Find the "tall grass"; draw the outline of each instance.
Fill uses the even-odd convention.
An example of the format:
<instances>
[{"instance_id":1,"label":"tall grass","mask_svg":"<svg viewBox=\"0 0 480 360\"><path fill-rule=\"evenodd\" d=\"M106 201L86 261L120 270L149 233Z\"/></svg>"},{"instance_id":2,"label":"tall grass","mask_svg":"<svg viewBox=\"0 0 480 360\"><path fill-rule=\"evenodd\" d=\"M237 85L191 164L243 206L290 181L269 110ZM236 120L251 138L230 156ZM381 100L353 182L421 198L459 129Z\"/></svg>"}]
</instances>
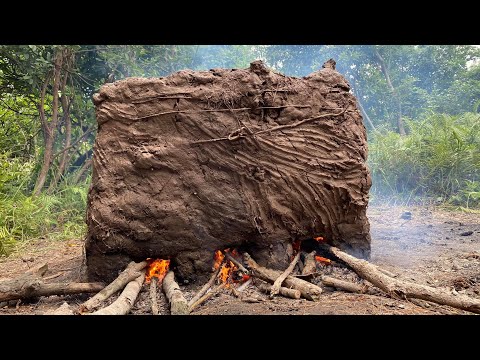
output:
<instances>
[{"instance_id":1,"label":"tall grass","mask_svg":"<svg viewBox=\"0 0 480 360\"><path fill-rule=\"evenodd\" d=\"M23 241L48 235L49 238L64 239L77 238L83 236L86 228L84 220L87 192L88 188L86 184L78 185L64 185L55 193L51 195L43 194L37 197L28 195L28 187L31 181L34 164L2 156L0 160L0 256L8 255L14 248L18 241Z\"/></svg>"},{"instance_id":2,"label":"tall grass","mask_svg":"<svg viewBox=\"0 0 480 360\"><path fill-rule=\"evenodd\" d=\"M369 165L372 175L372 187L371 192L374 200L384 200L388 198L395 198L407 203L411 201L419 200L432 199L437 202L448 203L469 208L480 206L480 114L467 113L455 116L440 114L431 114L419 121L406 121L410 132L407 136L402 137L393 132L385 131L379 131L371 135L369 146Z\"/></svg>"}]
</instances>

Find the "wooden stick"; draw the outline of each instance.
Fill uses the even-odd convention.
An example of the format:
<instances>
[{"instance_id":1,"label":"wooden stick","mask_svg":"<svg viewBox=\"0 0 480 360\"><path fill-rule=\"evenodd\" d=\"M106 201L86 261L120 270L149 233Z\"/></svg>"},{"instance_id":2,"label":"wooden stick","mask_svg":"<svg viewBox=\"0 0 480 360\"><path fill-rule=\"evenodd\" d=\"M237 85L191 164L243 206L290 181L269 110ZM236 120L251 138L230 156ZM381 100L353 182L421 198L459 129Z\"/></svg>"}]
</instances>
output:
<instances>
[{"instance_id":1,"label":"wooden stick","mask_svg":"<svg viewBox=\"0 0 480 360\"><path fill-rule=\"evenodd\" d=\"M306 255L305 259L304 266L301 273L302 275L306 275L311 274L316 272L316 262L315 257L316 251L313 251Z\"/></svg>"},{"instance_id":2,"label":"wooden stick","mask_svg":"<svg viewBox=\"0 0 480 360\"><path fill-rule=\"evenodd\" d=\"M323 285L333 287L337 289L349 292L364 294L365 293L372 294L376 294L376 292L371 286L364 284L363 285L354 283L349 281L342 280L327 276L322 276L321 278Z\"/></svg>"},{"instance_id":3,"label":"wooden stick","mask_svg":"<svg viewBox=\"0 0 480 360\"><path fill-rule=\"evenodd\" d=\"M272 288L271 286L270 298L272 298L279 293L280 289L281 286L284 281L290 274L293 270L300 257L300 252L299 250L290 264L287 268L274 282Z\"/></svg>"},{"instance_id":4,"label":"wooden stick","mask_svg":"<svg viewBox=\"0 0 480 360\"><path fill-rule=\"evenodd\" d=\"M250 285L250 283L252 283L253 278L249 278L249 279L239 286L236 290L239 292L241 292L245 290L248 285Z\"/></svg>"},{"instance_id":5,"label":"wooden stick","mask_svg":"<svg viewBox=\"0 0 480 360\"><path fill-rule=\"evenodd\" d=\"M304 298L314 301L318 301L322 292L321 288L313 284L296 277L289 275L285 280L286 287L293 288L299 290ZM253 272L254 276L270 283L274 283L274 282L281 274L281 272L274 270L265 268L258 265L251 257L248 253L244 253L244 261Z\"/></svg>"},{"instance_id":6,"label":"wooden stick","mask_svg":"<svg viewBox=\"0 0 480 360\"><path fill-rule=\"evenodd\" d=\"M379 271L388 276L394 278L396 278L398 275L391 272L378 266L379 265L375 265L378 270Z\"/></svg>"},{"instance_id":7,"label":"wooden stick","mask_svg":"<svg viewBox=\"0 0 480 360\"><path fill-rule=\"evenodd\" d=\"M239 270L246 274L248 273L248 270L237 260L227 252L225 252L225 257L234 264L236 265Z\"/></svg>"},{"instance_id":8,"label":"wooden stick","mask_svg":"<svg viewBox=\"0 0 480 360\"><path fill-rule=\"evenodd\" d=\"M197 307L203 303L211 297L217 293L227 285L224 282L216 287L211 291L207 293L199 299L189 307L190 312L191 312Z\"/></svg>"},{"instance_id":9,"label":"wooden stick","mask_svg":"<svg viewBox=\"0 0 480 360\"><path fill-rule=\"evenodd\" d=\"M130 282L138 278L141 274L140 272L147 266L147 262L143 261L138 263L131 261L122 273L112 282L103 289L97 294L82 304L80 306L80 312L89 311L100 306L102 302L103 302L116 292L122 289Z\"/></svg>"},{"instance_id":10,"label":"wooden stick","mask_svg":"<svg viewBox=\"0 0 480 360\"><path fill-rule=\"evenodd\" d=\"M291 298L294 299L298 299L301 297L301 293L299 290L286 288L287 287L280 287L279 294L285 297ZM272 286L266 283L259 283L261 284L257 284L257 286L261 291L265 293L270 294Z\"/></svg>"},{"instance_id":11,"label":"wooden stick","mask_svg":"<svg viewBox=\"0 0 480 360\"><path fill-rule=\"evenodd\" d=\"M416 298L450 306L475 313L480 313L480 300L460 294L454 295L440 289L392 278L379 271L377 266L371 264L366 261L354 257L334 247L329 246L329 249L333 254L346 263L360 276L392 296L399 298Z\"/></svg>"},{"instance_id":12,"label":"wooden stick","mask_svg":"<svg viewBox=\"0 0 480 360\"><path fill-rule=\"evenodd\" d=\"M163 281L163 289L165 293L170 304L171 315L188 315L190 311L187 300L184 297L178 285L175 281L173 271L169 271L165 277Z\"/></svg>"},{"instance_id":13,"label":"wooden stick","mask_svg":"<svg viewBox=\"0 0 480 360\"><path fill-rule=\"evenodd\" d=\"M87 313L86 315L124 315L128 314L136 300L141 289L145 278L145 274L143 273L132 281L127 284L122 292L117 299L110 305L97 311L90 314Z\"/></svg>"},{"instance_id":14,"label":"wooden stick","mask_svg":"<svg viewBox=\"0 0 480 360\"><path fill-rule=\"evenodd\" d=\"M217 270L214 272L209 280L197 293L188 303L189 308L190 307L203 296L214 283L220 271L223 264L223 261L219 266Z\"/></svg>"},{"instance_id":15,"label":"wooden stick","mask_svg":"<svg viewBox=\"0 0 480 360\"><path fill-rule=\"evenodd\" d=\"M232 287L231 290L232 295L240 299L241 301L249 303L257 303L262 301L264 300L254 296L249 296L243 293Z\"/></svg>"},{"instance_id":16,"label":"wooden stick","mask_svg":"<svg viewBox=\"0 0 480 360\"><path fill-rule=\"evenodd\" d=\"M158 315L159 313L158 303L157 288L157 283L158 281L156 277L153 277L151 280L149 289L151 305L152 314L154 315Z\"/></svg>"}]
</instances>

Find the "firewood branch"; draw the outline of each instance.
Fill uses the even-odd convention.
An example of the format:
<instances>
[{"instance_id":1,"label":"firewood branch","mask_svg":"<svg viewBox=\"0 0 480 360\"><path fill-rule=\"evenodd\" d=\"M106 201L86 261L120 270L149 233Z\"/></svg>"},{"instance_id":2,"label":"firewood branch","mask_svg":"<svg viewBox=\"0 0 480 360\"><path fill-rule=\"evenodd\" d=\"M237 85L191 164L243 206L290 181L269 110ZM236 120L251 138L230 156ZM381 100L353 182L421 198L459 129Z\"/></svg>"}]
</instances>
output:
<instances>
[{"instance_id":1,"label":"firewood branch","mask_svg":"<svg viewBox=\"0 0 480 360\"><path fill-rule=\"evenodd\" d=\"M188 315L190 311L188 304L180 289L178 284L175 282L174 275L174 271L169 271L165 277L163 281L163 289L170 304L171 315Z\"/></svg>"},{"instance_id":2,"label":"firewood branch","mask_svg":"<svg viewBox=\"0 0 480 360\"><path fill-rule=\"evenodd\" d=\"M223 262L218 266L218 267L216 271L214 272L209 280L197 293L188 303L189 308L192 309L192 305L196 303L213 285L221 269Z\"/></svg>"},{"instance_id":3,"label":"firewood branch","mask_svg":"<svg viewBox=\"0 0 480 360\"><path fill-rule=\"evenodd\" d=\"M150 284L149 293L150 297L152 314L154 315L158 315L159 313L158 301L157 290L157 284L158 280L155 276L153 279L152 277Z\"/></svg>"},{"instance_id":4,"label":"firewood branch","mask_svg":"<svg viewBox=\"0 0 480 360\"><path fill-rule=\"evenodd\" d=\"M300 299L301 295L301 293L299 290L286 288L287 287L280 287L279 292L279 294L285 297L291 298L294 299ZM259 283L261 284L257 284L258 289L264 293L269 294L271 293L272 286L266 283Z\"/></svg>"},{"instance_id":5,"label":"firewood branch","mask_svg":"<svg viewBox=\"0 0 480 360\"><path fill-rule=\"evenodd\" d=\"M322 276L321 279L323 284L327 286L334 287L334 288L348 292L364 294L364 293L371 294L375 294L377 293L371 286L364 284L363 285L354 283L349 281L342 280L327 276Z\"/></svg>"},{"instance_id":6,"label":"firewood branch","mask_svg":"<svg viewBox=\"0 0 480 360\"><path fill-rule=\"evenodd\" d=\"M313 301L318 301L322 292L321 288L313 284L290 275L286 277L284 282L287 287L296 289L300 291L302 296L307 299ZM281 275L280 271L269 269L262 267L255 262L248 253L244 253L244 261L247 265L252 271L254 276L270 283L274 283L277 278Z\"/></svg>"},{"instance_id":7,"label":"firewood branch","mask_svg":"<svg viewBox=\"0 0 480 360\"><path fill-rule=\"evenodd\" d=\"M84 293L94 293L99 291L105 286L101 283L45 283L43 277L48 270L48 264L44 264L36 268L30 270L16 278L0 282L0 302L3 302L13 300L33 298L43 296L60 295L66 295Z\"/></svg>"},{"instance_id":8,"label":"firewood branch","mask_svg":"<svg viewBox=\"0 0 480 360\"><path fill-rule=\"evenodd\" d=\"M131 261L122 273L112 282L103 289L97 294L82 304L80 306L80 311L90 311L98 307L107 299L112 295L118 291L122 289L130 282L134 280L140 276L143 269L147 266L147 262L143 261L138 263Z\"/></svg>"},{"instance_id":9,"label":"firewood branch","mask_svg":"<svg viewBox=\"0 0 480 360\"><path fill-rule=\"evenodd\" d=\"M248 274L248 270L237 260L227 252L225 252L225 257L235 265L236 265L239 270L246 274Z\"/></svg>"},{"instance_id":10,"label":"firewood branch","mask_svg":"<svg viewBox=\"0 0 480 360\"><path fill-rule=\"evenodd\" d=\"M87 315L124 315L128 314L136 300L143 284L145 278L145 274L143 273L135 279L127 284L122 292L115 302L110 305L95 312Z\"/></svg>"},{"instance_id":11,"label":"firewood branch","mask_svg":"<svg viewBox=\"0 0 480 360\"><path fill-rule=\"evenodd\" d=\"M287 268L274 282L271 288L270 294L270 298L272 298L279 293L281 285L289 275L290 275L298 261L300 257L300 250L295 256L288 267Z\"/></svg>"},{"instance_id":12,"label":"firewood branch","mask_svg":"<svg viewBox=\"0 0 480 360\"><path fill-rule=\"evenodd\" d=\"M218 293L218 292L226 286L226 283L222 283L217 286L209 292L204 295L195 302L189 307L190 312L191 312L211 297Z\"/></svg>"},{"instance_id":13,"label":"firewood branch","mask_svg":"<svg viewBox=\"0 0 480 360\"><path fill-rule=\"evenodd\" d=\"M392 296L398 298L408 299L409 298L416 298L429 301L480 314L480 300L460 294L456 295L450 294L444 290L397 279L388 276L378 270L378 267L364 260L356 258L342 251L337 248L326 245L333 254L351 267L358 275Z\"/></svg>"}]
</instances>

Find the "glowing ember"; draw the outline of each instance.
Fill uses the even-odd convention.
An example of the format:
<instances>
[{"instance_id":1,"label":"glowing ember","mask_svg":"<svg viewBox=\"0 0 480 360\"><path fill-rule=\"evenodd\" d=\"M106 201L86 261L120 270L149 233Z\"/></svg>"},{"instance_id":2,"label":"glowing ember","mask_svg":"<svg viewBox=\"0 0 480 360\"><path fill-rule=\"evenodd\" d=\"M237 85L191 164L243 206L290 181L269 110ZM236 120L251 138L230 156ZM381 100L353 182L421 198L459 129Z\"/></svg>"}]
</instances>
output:
<instances>
[{"instance_id":1,"label":"glowing ember","mask_svg":"<svg viewBox=\"0 0 480 360\"><path fill-rule=\"evenodd\" d=\"M300 249L301 245L301 240L294 240L292 244L293 252L293 257L297 254Z\"/></svg>"},{"instance_id":2,"label":"glowing ember","mask_svg":"<svg viewBox=\"0 0 480 360\"><path fill-rule=\"evenodd\" d=\"M157 259L155 260L150 260L147 269L145 281L149 283L153 277L157 277L159 282L160 283L163 279L168 271L170 262L170 260Z\"/></svg>"},{"instance_id":3,"label":"glowing ember","mask_svg":"<svg viewBox=\"0 0 480 360\"><path fill-rule=\"evenodd\" d=\"M331 260L330 259L319 256L315 256L315 260L324 264L331 264Z\"/></svg>"},{"instance_id":4,"label":"glowing ember","mask_svg":"<svg viewBox=\"0 0 480 360\"><path fill-rule=\"evenodd\" d=\"M324 242L325 240L323 237L319 236L318 237L314 237L314 241L315 240L318 242Z\"/></svg>"},{"instance_id":5,"label":"glowing ember","mask_svg":"<svg viewBox=\"0 0 480 360\"><path fill-rule=\"evenodd\" d=\"M250 275L244 274L242 278L242 282L244 282L250 279Z\"/></svg>"}]
</instances>

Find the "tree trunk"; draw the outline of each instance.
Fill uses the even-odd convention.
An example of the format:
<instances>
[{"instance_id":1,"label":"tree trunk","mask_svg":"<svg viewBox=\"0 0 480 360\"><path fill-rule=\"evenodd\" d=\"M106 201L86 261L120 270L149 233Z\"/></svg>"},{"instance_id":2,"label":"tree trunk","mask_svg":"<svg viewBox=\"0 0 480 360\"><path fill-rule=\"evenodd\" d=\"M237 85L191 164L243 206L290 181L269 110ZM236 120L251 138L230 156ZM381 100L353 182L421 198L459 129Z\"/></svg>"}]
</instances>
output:
<instances>
[{"instance_id":1,"label":"tree trunk","mask_svg":"<svg viewBox=\"0 0 480 360\"><path fill-rule=\"evenodd\" d=\"M361 103L358 99L360 98L358 96L357 98L357 102L362 113L364 117L367 121L367 122L372 129L373 131L377 131L376 127L375 127L370 118L363 107Z\"/></svg>"},{"instance_id":2,"label":"tree trunk","mask_svg":"<svg viewBox=\"0 0 480 360\"><path fill-rule=\"evenodd\" d=\"M480 314L480 300L459 294L455 295L449 293L445 290L440 289L392 278L379 271L377 267L364 260L359 259L347 254L335 247L329 247L330 251L336 256L350 266L358 275L392 296L405 299L412 298L416 298L429 301Z\"/></svg>"},{"instance_id":3,"label":"tree trunk","mask_svg":"<svg viewBox=\"0 0 480 360\"><path fill-rule=\"evenodd\" d=\"M299 290L304 298L314 301L318 301L322 292L321 288L315 285L301 279L291 276L287 276L284 283L285 283L286 287L293 288ZM277 278L281 275L281 272L274 270L265 268L260 266L252 259L248 253L244 253L245 262L253 271L254 276L259 278L270 283L274 283Z\"/></svg>"},{"instance_id":4,"label":"tree trunk","mask_svg":"<svg viewBox=\"0 0 480 360\"><path fill-rule=\"evenodd\" d=\"M72 131L71 120L69 112L70 102L68 102L66 97L63 93L65 90L65 83L67 78L66 74L62 83L61 91L62 93L61 100L62 108L64 112L63 118L65 123L65 140L64 149L69 149L71 142L71 135ZM58 168L56 172L52 181L51 181L47 191L48 193L52 193L58 184L64 173L67 163L70 158L68 151L64 151L61 155Z\"/></svg>"},{"instance_id":5,"label":"tree trunk","mask_svg":"<svg viewBox=\"0 0 480 360\"><path fill-rule=\"evenodd\" d=\"M402 110L401 101L398 94L391 81L387 65L386 65L385 61L379 52L378 49L374 48L374 51L379 63L382 73L384 76L388 86L390 89L395 102L397 106L397 124L400 135L404 136L406 134L402 118Z\"/></svg>"},{"instance_id":6,"label":"tree trunk","mask_svg":"<svg viewBox=\"0 0 480 360\"><path fill-rule=\"evenodd\" d=\"M53 87L52 94L53 98L52 103L52 116L50 122L44 121L43 126L44 148L44 155L41 169L37 178L33 193L36 197L40 194L46 181L47 176L50 169L53 158L53 147L55 140L56 130L58 121L59 99L59 91L62 67L64 59L64 53L62 49L58 49L55 53L55 58L53 76ZM47 88L44 83L44 87L42 90ZM45 101L45 96L42 100L40 101ZM47 77L47 82L49 81L49 77Z\"/></svg>"},{"instance_id":7,"label":"tree trunk","mask_svg":"<svg viewBox=\"0 0 480 360\"><path fill-rule=\"evenodd\" d=\"M75 184L78 184L80 180L85 173L90 168L92 163L92 159L91 158L87 160L86 160L82 166L77 172L73 180L74 185Z\"/></svg>"}]
</instances>

